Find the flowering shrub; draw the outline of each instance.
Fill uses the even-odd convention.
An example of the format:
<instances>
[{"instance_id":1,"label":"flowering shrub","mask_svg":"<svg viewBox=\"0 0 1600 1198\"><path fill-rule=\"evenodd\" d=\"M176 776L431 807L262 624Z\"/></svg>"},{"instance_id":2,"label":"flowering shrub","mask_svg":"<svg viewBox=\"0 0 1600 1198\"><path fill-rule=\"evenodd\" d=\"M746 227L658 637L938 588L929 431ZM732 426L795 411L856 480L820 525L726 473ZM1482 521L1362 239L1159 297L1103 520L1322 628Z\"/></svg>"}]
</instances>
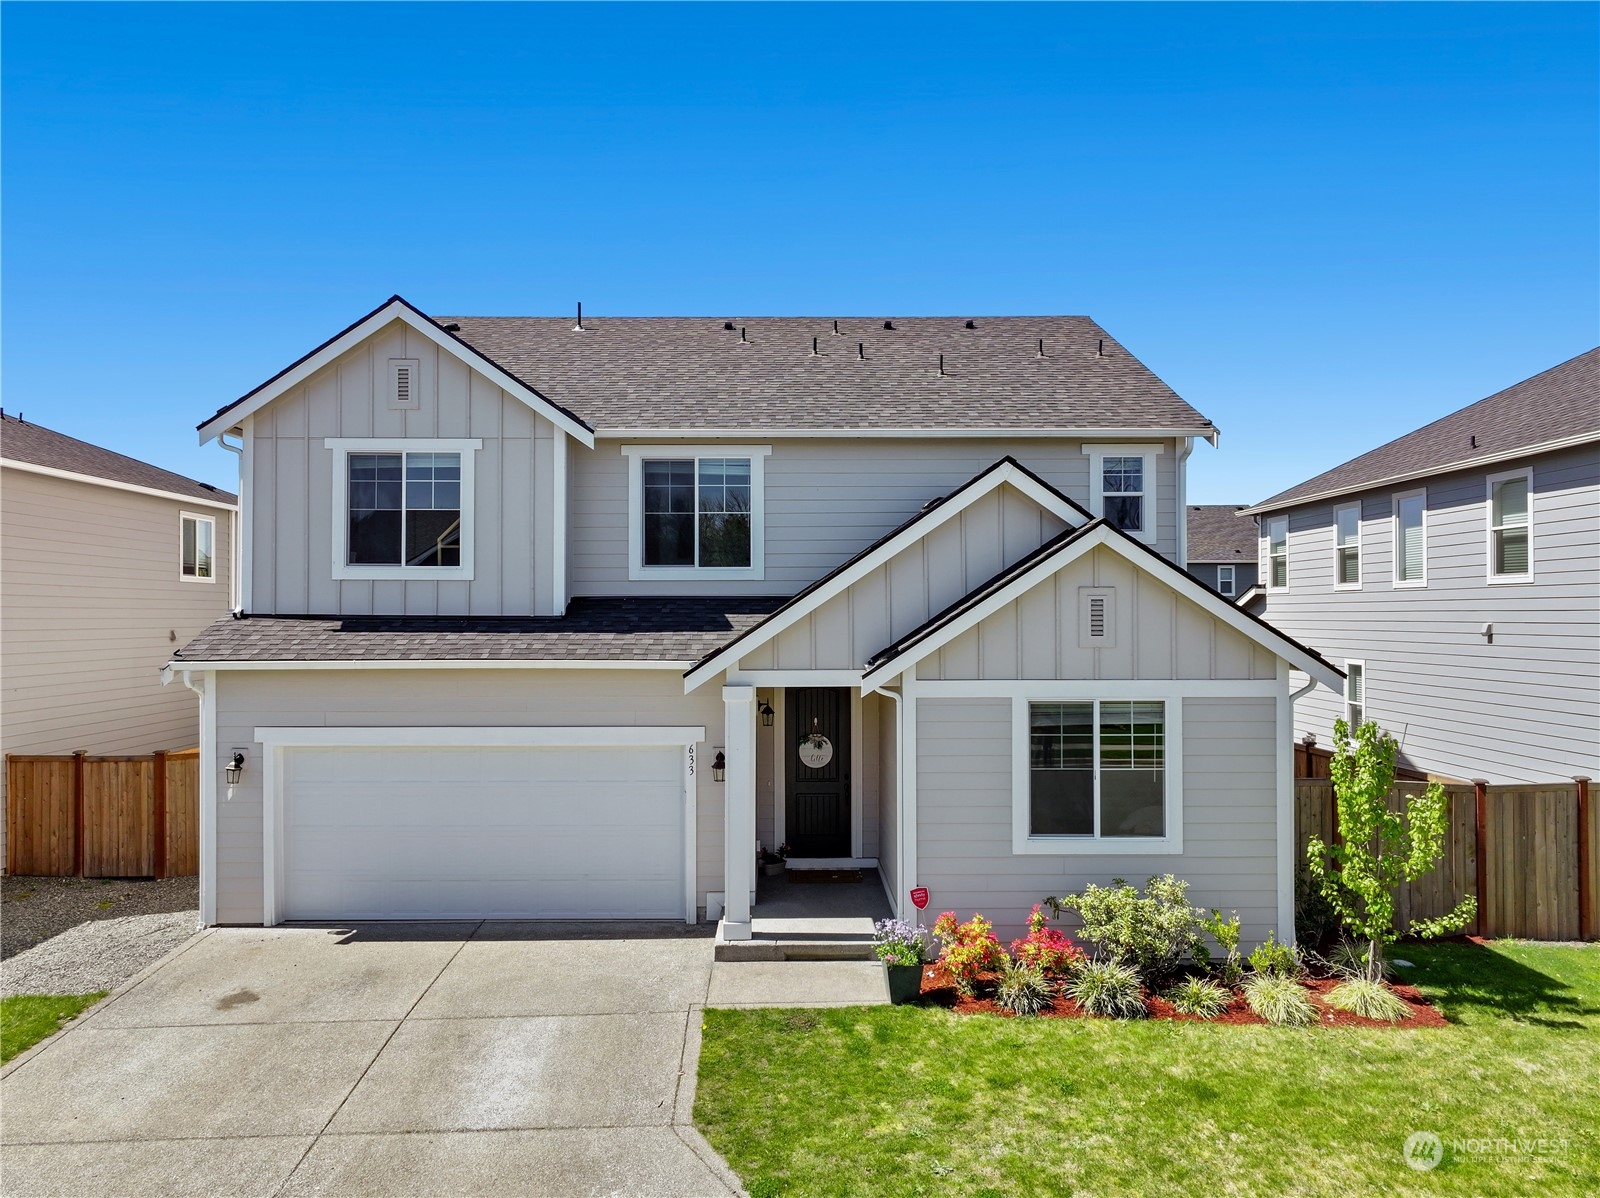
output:
<instances>
[{"instance_id":1,"label":"flowering shrub","mask_svg":"<svg viewBox=\"0 0 1600 1198\"><path fill-rule=\"evenodd\" d=\"M981 973L997 969L1006 958L990 922L976 912L967 923L958 923L954 911L948 911L940 915L934 926L934 933L942 945L939 961L963 994L971 994Z\"/></svg>"},{"instance_id":2,"label":"flowering shrub","mask_svg":"<svg viewBox=\"0 0 1600 1198\"><path fill-rule=\"evenodd\" d=\"M889 919L874 922L874 950L879 959L891 966L918 966L924 962L926 952L925 945L926 929L919 925L914 926L902 920Z\"/></svg>"},{"instance_id":3,"label":"flowering shrub","mask_svg":"<svg viewBox=\"0 0 1600 1198\"><path fill-rule=\"evenodd\" d=\"M1014 959L1032 966L1048 976L1066 974L1078 962L1084 959L1085 954L1071 939L1057 929L1048 926L1048 918L1040 904L1036 904L1028 917L1028 935L1011 943L1010 952Z\"/></svg>"}]
</instances>

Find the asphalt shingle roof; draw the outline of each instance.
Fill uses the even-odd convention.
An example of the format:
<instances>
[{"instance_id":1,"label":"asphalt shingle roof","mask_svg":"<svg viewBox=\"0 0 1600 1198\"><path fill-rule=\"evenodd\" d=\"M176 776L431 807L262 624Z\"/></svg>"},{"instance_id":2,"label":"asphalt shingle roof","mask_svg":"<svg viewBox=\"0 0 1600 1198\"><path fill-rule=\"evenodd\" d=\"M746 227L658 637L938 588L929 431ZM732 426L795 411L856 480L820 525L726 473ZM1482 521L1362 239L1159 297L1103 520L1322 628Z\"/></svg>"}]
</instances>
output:
<instances>
[{"instance_id":1,"label":"asphalt shingle roof","mask_svg":"<svg viewBox=\"0 0 1600 1198\"><path fill-rule=\"evenodd\" d=\"M1448 415L1252 506L1255 512L1285 507L1314 498L1351 492L1395 477L1442 473L1453 466L1569 438L1600 435L1600 348L1596 348Z\"/></svg>"},{"instance_id":2,"label":"asphalt shingle roof","mask_svg":"<svg viewBox=\"0 0 1600 1198\"><path fill-rule=\"evenodd\" d=\"M1257 529L1252 517L1238 515L1246 505L1192 505L1187 508L1187 558L1190 563L1224 563L1255 559L1257 555Z\"/></svg>"},{"instance_id":3,"label":"asphalt shingle roof","mask_svg":"<svg viewBox=\"0 0 1600 1198\"><path fill-rule=\"evenodd\" d=\"M562 618L340 617L253 617L216 620L173 657L175 665L187 662L468 661L570 660L577 661L690 661L698 659L759 621L784 601L783 597L575 598Z\"/></svg>"},{"instance_id":4,"label":"asphalt shingle roof","mask_svg":"<svg viewBox=\"0 0 1600 1198\"><path fill-rule=\"evenodd\" d=\"M461 339L600 430L1048 429L1174 430L1209 436L1212 424L1090 319L1082 316L1006 317L964 317L864 318L585 318L583 332L575 331L574 317L435 317L442 325L458 325Z\"/></svg>"},{"instance_id":5,"label":"asphalt shingle roof","mask_svg":"<svg viewBox=\"0 0 1600 1198\"><path fill-rule=\"evenodd\" d=\"M235 504L237 496L201 482L23 420L8 414L0 414L0 458L222 503Z\"/></svg>"}]
</instances>

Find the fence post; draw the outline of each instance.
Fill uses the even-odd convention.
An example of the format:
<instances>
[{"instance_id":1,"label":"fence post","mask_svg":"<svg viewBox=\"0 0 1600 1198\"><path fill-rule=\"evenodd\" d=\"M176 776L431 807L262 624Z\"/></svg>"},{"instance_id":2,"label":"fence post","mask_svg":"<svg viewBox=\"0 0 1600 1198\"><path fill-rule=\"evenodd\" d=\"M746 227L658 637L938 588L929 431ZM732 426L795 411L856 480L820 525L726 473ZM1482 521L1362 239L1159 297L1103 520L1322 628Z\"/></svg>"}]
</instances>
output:
<instances>
[{"instance_id":1,"label":"fence post","mask_svg":"<svg viewBox=\"0 0 1600 1198\"><path fill-rule=\"evenodd\" d=\"M86 750L76 750L73 755L72 790L74 839L73 858L74 876L82 877L84 868L84 840L85 820L84 815L85 793L85 766Z\"/></svg>"},{"instance_id":2,"label":"fence post","mask_svg":"<svg viewBox=\"0 0 1600 1198\"><path fill-rule=\"evenodd\" d=\"M158 880L167 877L167 753L163 749L153 752L153 767L152 866L154 875Z\"/></svg>"},{"instance_id":3,"label":"fence post","mask_svg":"<svg viewBox=\"0 0 1600 1198\"><path fill-rule=\"evenodd\" d=\"M1487 808L1486 779L1473 779L1475 807L1475 883L1477 894L1477 935L1487 936L1488 921L1487 916L1488 895L1487 890L1487 861L1486 838Z\"/></svg>"},{"instance_id":4,"label":"fence post","mask_svg":"<svg viewBox=\"0 0 1600 1198\"><path fill-rule=\"evenodd\" d=\"M1575 776L1577 817L1579 936L1582 940L1592 939L1594 932L1590 918L1591 892L1590 871L1592 866L1589 850L1589 825L1588 816L1590 779L1586 776Z\"/></svg>"}]
</instances>

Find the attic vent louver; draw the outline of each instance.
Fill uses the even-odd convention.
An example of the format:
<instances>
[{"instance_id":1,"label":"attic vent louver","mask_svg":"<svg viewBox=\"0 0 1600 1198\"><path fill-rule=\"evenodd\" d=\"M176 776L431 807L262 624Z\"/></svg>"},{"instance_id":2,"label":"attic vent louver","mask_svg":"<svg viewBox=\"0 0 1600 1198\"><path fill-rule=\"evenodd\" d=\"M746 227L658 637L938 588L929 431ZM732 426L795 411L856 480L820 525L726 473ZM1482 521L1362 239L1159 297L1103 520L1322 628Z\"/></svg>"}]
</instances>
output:
<instances>
[{"instance_id":1,"label":"attic vent louver","mask_svg":"<svg viewBox=\"0 0 1600 1198\"><path fill-rule=\"evenodd\" d=\"M1079 648L1110 648L1115 646L1115 623L1114 588L1106 587L1079 587Z\"/></svg>"},{"instance_id":2,"label":"attic vent louver","mask_svg":"<svg viewBox=\"0 0 1600 1198\"><path fill-rule=\"evenodd\" d=\"M414 410L420 408L420 363L418 359L389 359L389 384L388 405L391 409Z\"/></svg>"}]
</instances>

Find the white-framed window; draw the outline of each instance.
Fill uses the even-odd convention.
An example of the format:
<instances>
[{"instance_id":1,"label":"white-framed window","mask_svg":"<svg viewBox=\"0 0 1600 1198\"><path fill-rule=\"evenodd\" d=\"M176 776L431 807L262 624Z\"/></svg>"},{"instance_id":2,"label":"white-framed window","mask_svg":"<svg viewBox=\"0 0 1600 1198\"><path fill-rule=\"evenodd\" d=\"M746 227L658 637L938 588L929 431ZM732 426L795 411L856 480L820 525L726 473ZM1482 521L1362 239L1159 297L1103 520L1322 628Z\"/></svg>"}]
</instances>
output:
<instances>
[{"instance_id":1,"label":"white-framed window","mask_svg":"<svg viewBox=\"0 0 1600 1198\"><path fill-rule=\"evenodd\" d=\"M332 577L343 580L472 580L474 571L474 462L481 439L325 439L333 460Z\"/></svg>"},{"instance_id":2,"label":"white-framed window","mask_svg":"<svg viewBox=\"0 0 1600 1198\"><path fill-rule=\"evenodd\" d=\"M1426 489L1413 490L1394 495L1394 587L1425 587L1427 554L1426 537Z\"/></svg>"},{"instance_id":3,"label":"white-framed window","mask_svg":"<svg viewBox=\"0 0 1600 1198\"><path fill-rule=\"evenodd\" d=\"M1090 510L1116 527L1142 541L1153 544L1156 538L1157 500L1156 458L1162 451L1162 445L1087 445L1083 448L1090 458Z\"/></svg>"},{"instance_id":4,"label":"white-framed window","mask_svg":"<svg viewBox=\"0 0 1600 1198\"><path fill-rule=\"evenodd\" d=\"M1366 719L1365 710L1365 661L1350 660L1346 662L1345 709L1345 718L1352 735Z\"/></svg>"},{"instance_id":5,"label":"white-framed window","mask_svg":"<svg viewBox=\"0 0 1600 1198\"><path fill-rule=\"evenodd\" d=\"M1019 854L1181 853L1181 701L1156 698L1139 700L1019 698L1014 701L1013 848Z\"/></svg>"},{"instance_id":6,"label":"white-framed window","mask_svg":"<svg viewBox=\"0 0 1600 1198\"><path fill-rule=\"evenodd\" d=\"M639 445L622 447L629 469L630 580L759 579L764 578L764 463L771 446L736 446Z\"/></svg>"},{"instance_id":7,"label":"white-framed window","mask_svg":"<svg viewBox=\"0 0 1600 1198\"><path fill-rule=\"evenodd\" d=\"M1339 507L1335 513L1335 541L1334 562L1335 590L1361 589L1361 509L1359 504Z\"/></svg>"},{"instance_id":8,"label":"white-framed window","mask_svg":"<svg viewBox=\"0 0 1600 1198\"><path fill-rule=\"evenodd\" d=\"M1278 516L1269 519L1266 523L1267 567L1265 577L1266 589L1270 591L1287 589L1289 584L1288 537L1288 516Z\"/></svg>"},{"instance_id":9,"label":"white-framed window","mask_svg":"<svg viewBox=\"0 0 1600 1198\"><path fill-rule=\"evenodd\" d=\"M215 521L213 517L183 512L180 515L180 580L199 582L215 582L214 544L215 540Z\"/></svg>"},{"instance_id":10,"label":"white-framed window","mask_svg":"<svg viewBox=\"0 0 1600 1198\"><path fill-rule=\"evenodd\" d=\"M1532 578L1532 554L1533 517L1531 469L1488 475L1488 576L1490 582L1527 581Z\"/></svg>"},{"instance_id":11,"label":"white-framed window","mask_svg":"<svg viewBox=\"0 0 1600 1198\"><path fill-rule=\"evenodd\" d=\"M1235 572L1235 566L1230 564L1225 564L1217 566L1217 589L1220 594L1226 597L1234 597L1236 585Z\"/></svg>"}]
</instances>

